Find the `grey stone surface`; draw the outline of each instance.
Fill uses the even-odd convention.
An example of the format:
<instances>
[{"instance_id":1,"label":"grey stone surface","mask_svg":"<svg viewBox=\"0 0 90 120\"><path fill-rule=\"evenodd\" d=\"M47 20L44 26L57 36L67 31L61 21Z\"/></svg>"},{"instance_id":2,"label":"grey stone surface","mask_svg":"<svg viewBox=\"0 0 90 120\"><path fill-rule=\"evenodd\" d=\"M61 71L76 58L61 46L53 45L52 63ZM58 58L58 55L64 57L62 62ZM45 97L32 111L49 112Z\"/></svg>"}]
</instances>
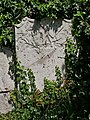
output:
<instances>
[{"instance_id":1,"label":"grey stone surface","mask_svg":"<svg viewBox=\"0 0 90 120\"><path fill-rule=\"evenodd\" d=\"M8 102L10 95L9 97L9 93L2 93L4 92L12 90L14 87L14 81L12 80L11 79L8 73L9 69L9 62L10 62L12 57L12 53L8 48L2 47L0 45L0 111L1 113L5 113L12 109L11 103L10 105Z\"/></svg>"},{"instance_id":2,"label":"grey stone surface","mask_svg":"<svg viewBox=\"0 0 90 120\"><path fill-rule=\"evenodd\" d=\"M67 37L71 38L71 21L63 20L65 21L63 21L59 19L54 21L54 20L49 19L45 18L40 21L39 21L25 17L20 24L16 25L15 28L16 49L17 57L26 68L31 68L33 71L35 75L36 79L36 85L41 91L43 88L43 83L44 77L45 77L51 80L55 80L55 67L56 65L60 67L62 71L63 74L64 70L62 69L64 65L64 55L65 57L64 48L65 42Z\"/></svg>"}]
</instances>

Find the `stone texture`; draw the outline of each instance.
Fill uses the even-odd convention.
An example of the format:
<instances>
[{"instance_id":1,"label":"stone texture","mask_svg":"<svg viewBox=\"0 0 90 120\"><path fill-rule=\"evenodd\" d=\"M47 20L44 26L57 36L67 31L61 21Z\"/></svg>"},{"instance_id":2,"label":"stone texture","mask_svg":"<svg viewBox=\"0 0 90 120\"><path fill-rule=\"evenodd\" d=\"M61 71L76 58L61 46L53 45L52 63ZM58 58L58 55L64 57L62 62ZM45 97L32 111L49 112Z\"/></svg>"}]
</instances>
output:
<instances>
[{"instance_id":1,"label":"stone texture","mask_svg":"<svg viewBox=\"0 0 90 120\"><path fill-rule=\"evenodd\" d=\"M16 51L18 59L21 61L22 65L23 65L27 68L31 68L33 71L35 75L36 79L36 85L41 91L43 88L43 81L45 77L51 80L55 80L55 67L56 65L60 67L63 74L64 70L63 68L64 64L64 45L67 37L71 38L71 21L63 20L65 21L63 21L59 19L54 21L54 20L49 19L45 18L40 21L36 21L36 20L25 17L20 24L16 25L15 26L15 31L16 47Z\"/></svg>"},{"instance_id":2,"label":"stone texture","mask_svg":"<svg viewBox=\"0 0 90 120\"><path fill-rule=\"evenodd\" d=\"M14 87L14 81L12 80L11 79L8 73L9 69L9 63L11 60L12 53L8 48L2 47L0 45L0 111L1 113L5 113L12 109L12 108L11 104L8 103L9 97L9 93L5 91L9 91L13 89ZM4 92L6 93L3 93Z\"/></svg>"}]
</instances>

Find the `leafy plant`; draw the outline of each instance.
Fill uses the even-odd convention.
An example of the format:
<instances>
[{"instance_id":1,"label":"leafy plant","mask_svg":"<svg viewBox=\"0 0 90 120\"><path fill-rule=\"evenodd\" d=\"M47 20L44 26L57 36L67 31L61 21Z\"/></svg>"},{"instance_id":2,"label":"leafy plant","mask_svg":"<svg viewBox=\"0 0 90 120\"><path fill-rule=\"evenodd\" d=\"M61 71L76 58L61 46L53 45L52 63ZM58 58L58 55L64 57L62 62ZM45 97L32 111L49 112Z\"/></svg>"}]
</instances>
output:
<instances>
[{"instance_id":1,"label":"leafy plant","mask_svg":"<svg viewBox=\"0 0 90 120\"><path fill-rule=\"evenodd\" d=\"M14 25L18 23L22 20L23 17L27 16L31 18L38 19L40 20L41 18L48 17L54 19L63 18L61 19L67 18L71 19L73 15L73 13L76 13L78 4L77 2L73 0L71 3L71 0L63 1L65 0L59 1L61 0L17 0L19 1L15 0L14 1L12 0L2 0L0 3L0 43L13 49L14 37Z\"/></svg>"},{"instance_id":2,"label":"leafy plant","mask_svg":"<svg viewBox=\"0 0 90 120\"><path fill-rule=\"evenodd\" d=\"M88 32L89 32L89 18L88 20L90 13L89 8L90 6L88 5L90 5L88 0L86 1L87 0L83 1L83 0L77 5L79 5L78 8L77 13L74 14L72 22L72 34L74 37L76 44L73 48L73 45L75 45L69 42L66 46L66 69L68 76L69 80L70 79L72 78L75 84L74 88L72 89L71 90L73 95L75 95L77 100L73 102L74 107L75 109L73 110L78 111L79 108L79 110L78 114L76 113L75 113L79 120L80 119L88 119L88 118L90 111L89 107L90 105L89 101L90 95L90 90L89 88L90 84L89 79L90 81L90 64L89 60L90 56L90 36ZM76 51L75 49L76 46ZM73 56L72 54L73 52Z\"/></svg>"},{"instance_id":3,"label":"leafy plant","mask_svg":"<svg viewBox=\"0 0 90 120\"><path fill-rule=\"evenodd\" d=\"M62 120L67 120L72 114L72 110L70 112L70 109L72 109L70 97L69 95L70 91L69 91L68 87L72 85L71 81L70 83L62 87L61 86L62 82L63 82L61 79L61 74L59 69L60 68L56 66L56 80L58 81L52 81L45 79L44 82L44 88L42 92L36 88L35 83L35 78L32 71L30 69L26 69L17 62L17 74L16 72L17 77L17 81L18 87L13 90L10 95L11 96L11 100L14 106L14 109L10 112L3 116L2 114L1 118L7 120L11 120L15 119L16 120L20 119L25 120L39 120L37 119L44 120L42 119L49 120L57 120L60 118L62 118ZM61 85L59 86L57 88L57 84Z\"/></svg>"},{"instance_id":4,"label":"leafy plant","mask_svg":"<svg viewBox=\"0 0 90 120\"><path fill-rule=\"evenodd\" d=\"M75 43L74 44L73 40L67 39L65 47L65 51L66 55L65 54L66 74L66 81L63 87L61 87L62 84L64 80L61 76L61 75L60 71L58 67L56 67L56 81L50 81L46 79L45 78L44 84L44 88L43 92L41 92L36 88L35 83L35 78L32 71L29 69L24 69L24 67L19 64L16 60L14 61L15 65L15 67L12 66L11 69L15 73L11 76L15 75L15 84L16 88L15 89L11 94L11 100L13 101L14 109L10 112L5 115L1 115L0 118L2 120L19 120L17 119L26 120L44 120L42 119L49 120L60 120L58 119L65 120L88 120L90 115L90 60L90 1L88 0L53 0L13 0L15 1L9 0L2 0L0 3L0 41L2 45L5 45L13 49L14 47L14 32L13 25L19 23L22 18L26 16L30 17L31 18L40 19L44 17L49 17L54 19L63 18L72 19L72 34L74 38Z\"/></svg>"}]
</instances>

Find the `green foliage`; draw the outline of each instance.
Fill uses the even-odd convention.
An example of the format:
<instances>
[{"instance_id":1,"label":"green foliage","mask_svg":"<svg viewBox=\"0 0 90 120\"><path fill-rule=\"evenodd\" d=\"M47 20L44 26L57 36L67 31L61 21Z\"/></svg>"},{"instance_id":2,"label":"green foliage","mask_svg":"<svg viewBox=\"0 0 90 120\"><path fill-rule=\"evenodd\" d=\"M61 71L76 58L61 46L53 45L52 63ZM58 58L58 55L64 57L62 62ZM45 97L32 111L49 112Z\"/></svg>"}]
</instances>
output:
<instances>
[{"instance_id":1,"label":"green foliage","mask_svg":"<svg viewBox=\"0 0 90 120\"><path fill-rule=\"evenodd\" d=\"M60 71L58 67L56 67L56 81L50 81L46 79L44 81L44 89L42 92L38 90L37 89L35 85L35 78L32 71L30 69L26 69L17 62L16 61L15 67L11 67L15 76L15 80L16 86L15 90L11 93L11 101L13 102L14 108L12 111L5 115L1 115L0 118L2 120L19 120L17 119L26 120L57 120L61 119L64 120L88 120L90 115L90 1L88 0L53 0L13 0L4 0L0 1L0 12L1 10L0 19L0 42L4 45L6 45L12 48L13 48L14 36L14 32L13 25L19 23L22 18L26 16L30 17L31 18L40 19L44 17L49 17L55 19L60 18L65 19L63 18L72 19L72 33L75 42L69 39L67 39L65 47L65 51L66 55L65 54L66 74L66 80L62 79ZM63 87L61 87L64 81L67 81L65 82Z\"/></svg>"},{"instance_id":2,"label":"green foliage","mask_svg":"<svg viewBox=\"0 0 90 120\"><path fill-rule=\"evenodd\" d=\"M14 0L3 0L1 1L0 2L0 42L7 46L12 47L14 39L14 37L13 33L14 35L13 31L14 33L13 29L13 25L19 22L20 22L21 19L28 14L28 12L29 6L27 4L28 3L23 0L18 1L16 0L12 1ZM26 7L28 6L28 8Z\"/></svg>"},{"instance_id":3,"label":"green foliage","mask_svg":"<svg viewBox=\"0 0 90 120\"><path fill-rule=\"evenodd\" d=\"M66 120L70 118L72 115L72 110L71 102L69 94L70 92L68 88L69 87L73 85L71 82L67 85L63 86L63 88L62 88L60 82L61 80L61 74L59 69L56 65L56 80L58 81L50 81L46 79L44 81L44 88L42 92L40 90L36 89L35 82L35 78L31 69L26 69L17 62L17 71L16 76L17 74L17 79L18 88L12 91L10 95L11 97L11 101L13 102L14 108L12 111L5 115L3 116L2 114L1 118L5 120L19 120L17 119L26 120L57 120L61 118L63 119L61 120ZM57 87L57 83L59 83L60 85L59 87Z\"/></svg>"},{"instance_id":4,"label":"green foliage","mask_svg":"<svg viewBox=\"0 0 90 120\"><path fill-rule=\"evenodd\" d=\"M75 74L75 69L77 62L77 58L78 60L77 55L77 50L76 45L73 40L69 39L66 40L65 49L65 61L66 67L65 65L66 69L66 73L69 73L67 75L67 79L73 79Z\"/></svg>"},{"instance_id":5,"label":"green foliage","mask_svg":"<svg viewBox=\"0 0 90 120\"><path fill-rule=\"evenodd\" d=\"M72 91L71 93L75 96L77 100L74 100L74 102L72 102L74 109L76 111L78 111L78 114L75 112L76 116L78 116L79 119L88 119L88 117L90 113L90 94L90 30L90 18L89 20L90 12L90 4L89 0L81 0L78 5L78 7L77 12L73 15L72 24L72 34L74 37L76 44L76 45L69 40L66 45L66 51L65 49L66 55L65 59L66 63L66 68L68 79L72 79L74 81L75 85L71 90Z\"/></svg>"},{"instance_id":6,"label":"green foliage","mask_svg":"<svg viewBox=\"0 0 90 120\"><path fill-rule=\"evenodd\" d=\"M34 17L39 19L43 17L48 17L56 19L57 17L61 17L61 19L64 15L63 6L63 2L62 2L59 0L53 0L52 2L52 0L45 2L37 1L37 2L34 0L32 1L31 2L31 3L33 7L33 8L36 12L37 9L37 12L35 14L37 15Z\"/></svg>"},{"instance_id":7,"label":"green foliage","mask_svg":"<svg viewBox=\"0 0 90 120\"><path fill-rule=\"evenodd\" d=\"M54 18L52 19L63 18L70 18L68 19L72 18L74 12L75 13L76 13L77 7L77 5L75 1L67 0L68 1L63 0L59 1L61 0L17 0L19 1L15 0L1 0L0 3L0 43L2 43L2 44L7 46L11 48L13 48L14 36L14 30L13 28L15 24L19 23L22 19L23 17L27 16L31 18L40 19L45 17Z\"/></svg>"},{"instance_id":8,"label":"green foliage","mask_svg":"<svg viewBox=\"0 0 90 120\"><path fill-rule=\"evenodd\" d=\"M80 11L86 14L90 11L90 6L89 0L65 0L67 1L63 0L17 0L4 0L0 1L0 42L4 45L8 46L8 47L12 48L13 46L14 39L13 26L21 21L23 17L27 16L31 18L40 19L46 17L52 18L55 19L61 18L64 19L64 18L71 19L73 18L73 15L77 13L78 15L79 11ZM89 14L88 17L87 21L88 25L85 31L85 33L89 35L90 28L89 23L89 16L90 18ZM82 28L78 27L77 30ZM77 12L78 10L78 14Z\"/></svg>"}]
</instances>

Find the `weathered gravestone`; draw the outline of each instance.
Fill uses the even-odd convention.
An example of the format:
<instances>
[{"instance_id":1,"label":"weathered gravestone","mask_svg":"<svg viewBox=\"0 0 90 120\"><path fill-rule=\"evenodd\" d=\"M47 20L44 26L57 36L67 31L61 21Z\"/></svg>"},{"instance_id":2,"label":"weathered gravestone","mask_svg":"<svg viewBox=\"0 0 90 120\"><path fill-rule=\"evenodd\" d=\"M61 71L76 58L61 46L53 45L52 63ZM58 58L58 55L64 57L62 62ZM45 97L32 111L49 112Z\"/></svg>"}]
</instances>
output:
<instances>
[{"instance_id":1,"label":"weathered gravestone","mask_svg":"<svg viewBox=\"0 0 90 120\"><path fill-rule=\"evenodd\" d=\"M9 67L9 62L10 62L12 57L12 53L8 48L2 47L0 45L0 112L2 113L6 113L12 109L12 105L8 102L10 98L9 93L9 91L13 89L14 87L14 81L11 79L9 73L8 75Z\"/></svg>"},{"instance_id":2,"label":"weathered gravestone","mask_svg":"<svg viewBox=\"0 0 90 120\"><path fill-rule=\"evenodd\" d=\"M33 71L35 75L36 79L36 85L41 91L43 88L43 82L45 77L51 80L55 80L55 67L56 65L60 67L61 68L63 68L64 64L64 55L65 57L64 50L64 45L67 37L71 38L71 23L70 21L66 22L59 19L54 21L54 20L49 19L45 18L40 21L39 21L25 17L20 24L16 25L15 26L15 31L16 49L17 57L26 68L31 68ZM63 70L62 71L63 73Z\"/></svg>"}]
</instances>

